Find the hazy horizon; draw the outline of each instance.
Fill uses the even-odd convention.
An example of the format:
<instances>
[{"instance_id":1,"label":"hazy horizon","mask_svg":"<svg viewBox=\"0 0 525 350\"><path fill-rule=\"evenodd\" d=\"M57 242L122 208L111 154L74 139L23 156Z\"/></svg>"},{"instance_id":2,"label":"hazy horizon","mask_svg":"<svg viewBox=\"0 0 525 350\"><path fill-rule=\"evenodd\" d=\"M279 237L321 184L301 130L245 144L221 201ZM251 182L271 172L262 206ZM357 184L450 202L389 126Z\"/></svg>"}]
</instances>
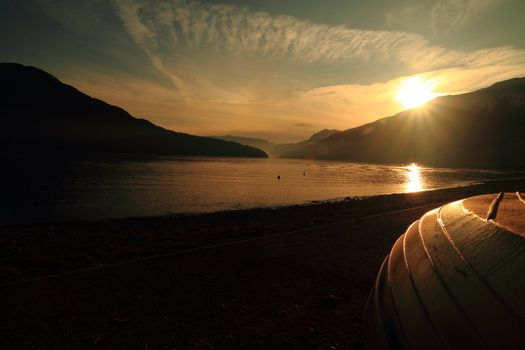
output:
<instances>
[{"instance_id":1,"label":"hazy horizon","mask_svg":"<svg viewBox=\"0 0 525 350\"><path fill-rule=\"evenodd\" d=\"M393 114L439 95L461 93L485 87L499 81L525 75L525 46L520 15L525 9L525 3L515 0L452 0L388 2L379 0L360 3L332 0L320 4L313 1L184 1L174 0L154 2L117 0L109 2L95 0L71 3L66 1L32 0L27 2L5 1L0 6L2 49L0 61L16 62L41 68L92 96L124 108L136 117L145 118L165 128L198 135L231 135L260 138L275 142L291 142L301 140L322 129L347 129Z\"/></svg>"}]
</instances>

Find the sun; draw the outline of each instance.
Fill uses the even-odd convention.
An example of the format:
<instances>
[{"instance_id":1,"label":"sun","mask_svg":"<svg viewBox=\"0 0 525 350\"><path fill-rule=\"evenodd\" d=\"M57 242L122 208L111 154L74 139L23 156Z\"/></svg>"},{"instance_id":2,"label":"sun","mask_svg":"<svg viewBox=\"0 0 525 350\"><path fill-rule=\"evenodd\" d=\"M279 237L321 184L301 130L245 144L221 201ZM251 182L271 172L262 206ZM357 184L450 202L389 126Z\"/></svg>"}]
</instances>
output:
<instances>
[{"instance_id":1,"label":"sun","mask_svg":"<svg viewBox=\"0 0 525 350\"><path fill-rule=\"evenodd\" d=\"M400 87L396 95L396 99L407 109L420 107L430 100L431 100L439 95L433 91L435 84L430 80L425 80L419 76L415 76L407 79L402 82Z\"/></svg>"}]
</instances>

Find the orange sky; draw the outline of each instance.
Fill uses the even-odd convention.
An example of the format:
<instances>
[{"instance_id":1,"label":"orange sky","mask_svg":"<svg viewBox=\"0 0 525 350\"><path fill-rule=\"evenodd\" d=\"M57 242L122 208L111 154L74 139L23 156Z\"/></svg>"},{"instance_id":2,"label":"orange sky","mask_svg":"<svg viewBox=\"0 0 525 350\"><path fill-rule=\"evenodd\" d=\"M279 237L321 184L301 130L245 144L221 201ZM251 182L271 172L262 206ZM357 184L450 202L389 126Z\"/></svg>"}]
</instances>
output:
<instances>
[{"instance_id":1,"label":"orange sky","mask_svg":"<svg viewBox=\"0 0 525 350\"><path fill-rule=\"evenodd\" d=\"M129 0L70 2L66 1L32 0L24 4L12 2L0 5L0 31L5 44L0 57L2 61L14 61L39 67L93 96L123 107L135 116L145 118L166 128L201 135L230 134L265 138L277 142L298 141L324 128L346 129L398 112L405 107L395 98L405 79L416 76L433 84L436 94L454 94L478 89L498 81L525 75L525 53L520 14L525 10L524 1L498 0L372 1L359 4L329 0L322 7L318 2L307 0L300 2L235 1Z\"/></svg>"}]
</instances>

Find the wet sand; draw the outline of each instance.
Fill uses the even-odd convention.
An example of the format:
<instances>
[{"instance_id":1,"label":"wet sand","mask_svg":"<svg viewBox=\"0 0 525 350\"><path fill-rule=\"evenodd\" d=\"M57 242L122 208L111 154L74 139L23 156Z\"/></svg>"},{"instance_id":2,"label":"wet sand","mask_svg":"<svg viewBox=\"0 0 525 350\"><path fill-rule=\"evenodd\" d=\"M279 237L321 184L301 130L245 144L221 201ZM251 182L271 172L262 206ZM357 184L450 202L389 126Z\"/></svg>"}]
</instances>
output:
<instances>
[{"instance_id":1,"label":"wet sand","mask_svg":"<svg viewBox=\"0 0 525 350\"><path fill-rule=\"evenodd\" d=\"M207 214L5 227L0 228L1 261L0 272L0 342L10 348L66 349L70 348L131 349L282 349L358 349L363 308L380 263L397 237L415 220L425 212L446 202L483 193L525 190L525 181L505 181L453 189L355 199L288 207Z\"/></svg>"}]
</instances>

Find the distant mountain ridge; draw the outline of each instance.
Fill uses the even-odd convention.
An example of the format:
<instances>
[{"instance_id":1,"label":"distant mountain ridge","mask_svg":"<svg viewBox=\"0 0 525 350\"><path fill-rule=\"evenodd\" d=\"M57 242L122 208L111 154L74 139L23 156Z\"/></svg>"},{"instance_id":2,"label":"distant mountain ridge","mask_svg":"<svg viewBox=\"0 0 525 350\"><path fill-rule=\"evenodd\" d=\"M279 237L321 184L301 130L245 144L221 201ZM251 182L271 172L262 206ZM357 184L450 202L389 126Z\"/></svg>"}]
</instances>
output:
<instances>
[{"instance_id":1,"label":"distant mountain ridge","mask_svg":"<svg viewBox=\"0 0 525 350\"><path fill-rule=\"evenodd\" d=\"M249 146L257 148L262 150L269 154L271 153L276 144L267 140L258 138L253 138L241 136L225 135L220 136L208 136L208 137L222 140L226 141L235 142L240 144Z\"/></svg>"},{"instance_id":2,"label":"distant mountain ridge","mask_svg":"<svg viewBox=\"0 0 525 350\"><path fill-rule=\"evenodd\" d=\"M421 108L401 112L393 116L380 119L374 122L333 134L323 139L302 147L283 152L280 156L287 158L305 158L343 160L362 162L389 163L400 163L417 162L427 165L451 167L504 168L525 169L525 78L516 78L497 83L487 88L461 95L445 96L437 98Z\"/></svg>"},{"instance_id":3,"label":"distant mountain ridge","mask_svg":"<svg viewBox=\"0 0 525 350\"><path fill-rule=\"evenodd\" d=\"M241 144L259 148L265 151L265 152L273 157L278 157L282 154L288 152L307 146L325 138L335 133L340 132L339 130L335 130L324 129L312 135L309 139L295 143L291 143L281 144L262 139L228 135L220 136L210 136L210 137L229 141L233 141Z\"/></svg>"},{"instance_id":4,"label":"distant mountain ridge","mask_svg":"<svg viewBox=\"0 0 525 350\"><path fill-rule=\"evenodd\" d=\"M296 143L280 144L276 145L272 151L272 156L282 158L286 158L286 155L293 154L298 151L304 148L309 147L320 141L329 137L332 135L340 132L340 130L332 129L324 129L312 135L309 139Z\"/></svg>"},{"instance_id":5,"label":"distant mountain ridge","mask_svg":"<svg viewBox=\"0 0 525 350\"><path fill-rule=\"evenodd\" d=\"M3 153L24 151L69 152L130 153L168 155L234 156L245 157L267 157L266 153L258 149L236 143L171 131L160 127L144 119L137 119L124 110L89 96L68 85L62 83L51 75L39 69L14 63L0 63L0 93L2 97L2 111L0 115L2 126L0 133L0 148Z\"/></svg>"}]
</instances>

